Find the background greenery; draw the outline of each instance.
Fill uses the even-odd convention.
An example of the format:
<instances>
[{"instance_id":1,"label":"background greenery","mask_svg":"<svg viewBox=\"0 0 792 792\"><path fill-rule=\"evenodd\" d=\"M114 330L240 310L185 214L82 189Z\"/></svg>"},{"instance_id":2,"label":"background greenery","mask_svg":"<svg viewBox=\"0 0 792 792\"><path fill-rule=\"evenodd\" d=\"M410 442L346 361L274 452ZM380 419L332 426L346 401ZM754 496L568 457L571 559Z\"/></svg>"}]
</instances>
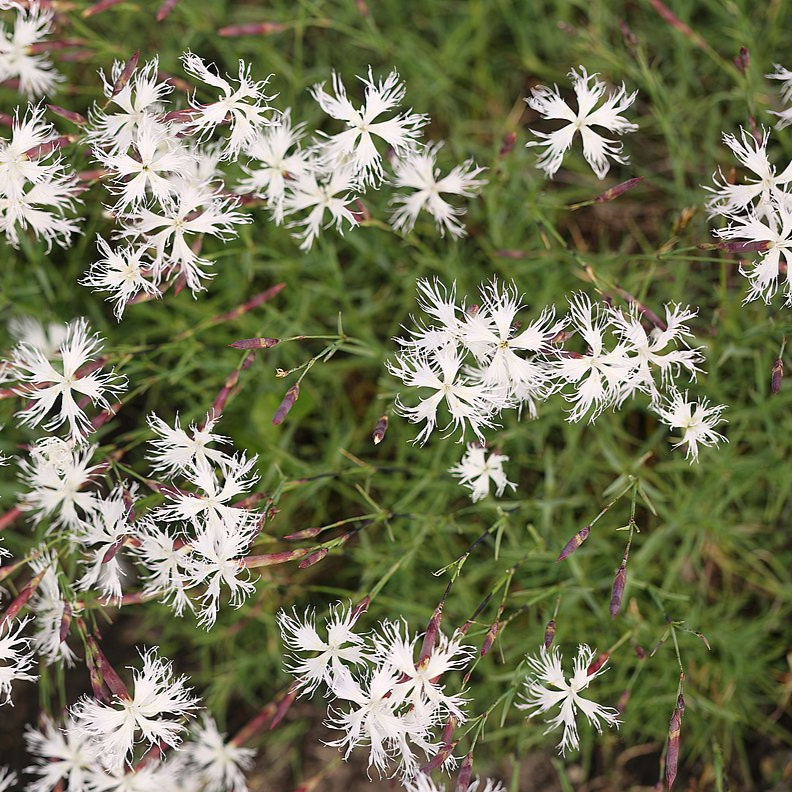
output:
<instances>
[{"instance_id":1,"label":"background greenery","mask_svg":"<svg viewBox=\"0 0 792 792\"><path fill-rule=\"evenodd\" d=\"M491 588L509 578L477 616L469 637L479 645L502 603L508 624L470 679L471 715L507 694L486 722L475 750L476 768L502 776L515 789L652 788L677 692L679 668L670 637L650 656L671 620L685 623L675 632L686 676L680 788L783 789L790 757L790 470L792 423L790 388L770 395L770 370L789 324L786 309L741 303L746 288L734 256L696 249L712 239L703 206L714 169L734 165L719 136L749 123L770 125L780 102L776 84L762 78L777 61L789 66L789 2L668 2L694 36L665 22L650 2L451 0L356 2L223 2L180 3L164 23L155 22L156 3L128 2L83 19L81 2L60 12L63 35L84 38L92 54L85 62L58 65L70 78L50 101L84 112L100 94L96 71L139 50L143 59L159 54L162 70L181 75L178 56L188 48L234 72L237 58L252 62L254 77L271 73L278 107L293 106L293 118L331 130L305 89L338 69L351 89L354 75L398 69L408 86L408 105L433 117L427 137L447 140L439 161L447 167L470 157L490 169L483 195L469 204L467 240L440 239L425 218L406 240L375 223L339 237L326 232L306 255L261 212L227 245L206 240L218 274L197 301L186 293L130 308L119 326L102 298L75 284L94 254L94 235L108 230L96 190L86 195L85 235L70 250L46 256L36 244L1 251L0 313L66 321L84 314L107 339L106 349L130 378L131 391L119 416L98 434L107 450L126 448L124 464L141 471L146 413L198 420L243 356L226 345L243 337L334 333L340 313L349 342L306 376L296 407L279 428L271 417L293 379L274 376L322 352L322 341L291 342L258 354L226 408L220 429L259 458L260 491L275 498L279 512L265 527L259 552L286 550L285 534L366 515L355 535L316 566L263 569L256 594L239 612L226 608L209 634L154 603L111 612L105 644L122 666L130 660L132 643L157 644L187 672L221 723L232 732L288 684L273 614L280 608L376 594L364 624L404 615L415 630L424 627L450 579L433 573L457 559L487 529L492 532L470 555L446 602L444 623L449 629L470 619ZM396 350L392 338L415 309L415 280L436 275L473 299L479 283L494 276L514 280L536 310L582 288L595 295L592 274L606 291L618 283L658 312L668 300L700 306L694 327L708 360L695 392L729 405L726 443L691 466L639 400L589 426L568 424L559 398L541 407L538 421L508 419L493 439L509 456L508 473L519 484L514 496L473 505L446 470L458 461L463 446L435 435L423 449L409 444L415 429L393 415L385 442L374 447L369 434L397 390L382 364ZM630 688L622 729L600 737L582 728L582 751L521 782L520 766L554 757L553 738L508 705L516 667L526 652L535 652L553 613L568 660L578 642L616 649L593 697L612 705ZM535 117L522 101L532 85L557 83L567 91L567 71L579 64L640 94L628 115L641 129L624 140L632 161L599 183L576 148L552 183L535 166L535 152L522 148ZM262 756L285 790L306 780L305 747L319 739L320 703L295 708L280 728L262 739ZM629 474L638 477L657 514L639 500L623 612L613 621L608 612L611 582L622 557L630 505L627 496L599 521L585 545L561 565L554 561L563 544L621 490ZM287 286L272 302L234 321L208 322L279 281ZM645 180L612 204L567 209L634 175ZM284 29L269 36L221 37L222 26L263 21L283 23ZM2 402L5 451L31 437L11 428L9 402ZM781 169L792 155L792 136L780 131L770 149ZM67 700L88 683L84 668L69 676ZM375 218L385 218L386 202L375 194L364 199ZM747 46L752 64L743 76L731 62ZM1 493L7 506L17 485L6 467ZM17 550L30 542L24 527L6 543ZM515 150L499 158L505 134L517 134ZM3 110L9 113L18 100L4 89ZM469 749L472 732L460 742L458 753ZM368 784L362 768L352 784ZM335 763L322 782L331 787Z\"/></svg>"}]
</instances>

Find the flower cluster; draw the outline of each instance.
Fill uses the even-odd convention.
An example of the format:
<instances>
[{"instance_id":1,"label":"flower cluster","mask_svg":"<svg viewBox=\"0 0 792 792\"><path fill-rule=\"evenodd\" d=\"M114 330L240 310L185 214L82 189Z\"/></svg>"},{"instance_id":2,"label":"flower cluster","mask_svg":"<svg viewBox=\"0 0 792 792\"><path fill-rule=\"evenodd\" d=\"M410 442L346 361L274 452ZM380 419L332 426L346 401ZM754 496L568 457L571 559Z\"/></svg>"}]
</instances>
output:
<instances>
[{"instance_id":1,"label":"flower cluster","mask_svg":"<svg viewBox=\"0 0 792 792\"><path fill-rule=\"evenodd\" d=\"M193 789L197 792L246 792L245 772L252 764L254 751L228 742L211 717L204 716L201 723L192 725L179 751L166 754L148 755L145 763L109 767L96 741L85 727L86 714L81 708L77 718L67 713L60 725L45 716L39 728L27 727L25 741L33 762L24 772L34 778L26 788L30 792L46 792L60 785L69 790L95 789L110 792L124 792L128 790ZM153 700L143 705L130 703L119 712L128 721L134 736L139 722L151 717L140 713L154 711ZM165 691L160 684L158 689L160 713L166 708L171 714L177 680ZM112 718L106 707L97 716L99 720ZM137 680L143 681L146 667ZM183 709L183 702L178 702L178 708Z\"/></svg>"},{"instance_id":2,"label":"flower cluster","mask_svg":"<svg viewBox=\"0 0 792 792\"><path fill-rule=\"evenodd\" d=\"M437 631L435 642L424 640L416 659L419 636L411 637L407 623L386 621L379 623L379 630L371 634L358 634L354 629L361 612L339 603L331 610L322 635L317 628L315 616L310 610L302 617L282 611L277 615L283 640L292 657L287 670L296 677L294 688L304 694L312 694L322 685L329 699L327 726L341 731L343 736L328 743L344 750L346 759L357 745L368 746L369 764L381 774L400 772L403 779L415 779L419 766L419 754L428 759L438 753L437 733L451 716L458 722L466 720L462 695L446 693L441 678L450 671L463 669L471 659L474 648L463 643L461 635L447 637ZM443 765L451 769L455 761L450 753Z\"/></svg>"},{"instance_id":3,"label":"flower cluster","mask_svg":"<svg viewBox=\"0 0 792 792\"><path fill-rule=\"evenodd\" d=\"M44 119L44 107L30 107L24 116L18 108L10 140L0 142L0 226L13 246L19 244L20 232L29 229L48 244L68 245L80 226L72 216L78 196L95 180L106 193L105 209L116 226L110 235L97 235L97 256L89 265L80 283L106 295L120 321L129 303L158 298L169 288L199 292L213 275L214 257L201 254L205 238L229 239L253 219L252 209L263 203L275 224L288 226L304 251L310 248L323 229L332 226L340 233L359 224L369 211L360 201L366 193L392 184L390 223L399 232L410 233L422 211L430 215L441 235L464 236L464 208L449 201L450 196L473 197L485 183L481 169L469 159L443 175L437 165L441 144L420 141L430 117L400 108L407 91L396 70L378 79L371 69L361 78L364 97L360 107L352 101L339 74L332 73L332 91L317 83L309 92L339 131L318 131L303 145L307 131L304 123L293 124L291 108L275 110L266 91L268 80L254 80L249 65L240 60L236 77L225 75L193 52L182 55L184 72L198 85L184 106L174 100L174 80L160 75L158 60L118 62L102 78L105 101L93 107L87 118L56 107L59 113L79 127L78 133L60 137ZM35 6L19 10L13 38L0 29L0 71L24 73L25 90L38 95L53 87L58 78L42 55L29 55L29 44L48 31L53 16ZM82 184L56 152L66 144L87 149L99 169L85 172ZM246 175L234 185L230 165L239 164Z\"/></svg>"},{"instance_id":4,"label":"flower cluster","mask_svg":"<svg viewBox=\"0 0 792 792\"><path fill-rule=\"evenodd\" d=\"M711 445L724 438L714 431L724 407L709 408L706 401L694 404L681 395L675 381L683 374L694 380L702 360L701 349L687 346L692 334L687 324L697 312L669 303L662 318L633 307L623 311L606 302L594 303L583 292L568 299L568 312L559 318L553 305L544 308L530 321L516 318L525 307L514 283L506 285L494 280L482 286L478 305L466 309L464 298L458 305L455 283L449 291L437 281L418 281L418 304L432 323L419 322L397 341L402 350L387 365L390 372L420 396L414 407L396 397L395 408L411 422L425 424L414 441L424 444L440 421L440 405L444 405L450 420L441 431L458 432L463 440L468 425L482 445L485 430L494 428L499 414L508 409L525 410L535 418L538 403L559 392L570 405L568 421L595 420L605 409L617 409L637 393L649 396L649 407L673 428L682 429L689 458L698 459L698 445ZM451 471L468 484L474 481L473 500L485 496L492 477L501 493L509 483L498 466L506 459L497 454L489 473L483 450L470 449L462 463ZM566 342L578 338L586 345L582 353L565 348Z\"/></svg>"}]
</instances>

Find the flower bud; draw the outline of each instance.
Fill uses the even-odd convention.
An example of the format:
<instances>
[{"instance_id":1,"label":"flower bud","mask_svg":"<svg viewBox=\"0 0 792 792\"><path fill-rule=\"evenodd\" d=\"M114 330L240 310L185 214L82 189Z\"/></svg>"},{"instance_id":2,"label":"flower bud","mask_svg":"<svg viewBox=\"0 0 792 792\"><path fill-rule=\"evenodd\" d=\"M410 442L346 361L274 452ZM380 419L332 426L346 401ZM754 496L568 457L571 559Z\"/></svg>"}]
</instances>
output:
<instances>
[{"instance_id":1,"label":"flower bud","mask_svg":"<svg viewBox=\"0 0 792 792\"><path fill-rule=\"evenodd\" d=\"M557 559L557 563L565 559L570 555L578 548L579 548L589 535L591 527L590 525L586 525L567 542Z\"/></svg>"},{"instance_id":2,"label":"flower bud","mask_svg":"<svg viewBox=\"0 0 792 792\"><path fill-rule=\"evenodd\" d=\"M383 440L388 427L389 420L387 415L383 415L377 421L372 435L372 439L375 445L377 445Z\"/></svg>"},{"instance_id":3,"label":"flower bud","mask_svg":"<svg viewBox=\"0 0 792 792\"><path fill-rule=\"evenodd\" d=\"M456 784L455 792L468 792L470 784L472 772L472 754L468 753L465 757L461 765Z\"/></svg>"},{"instance_id":4,"label":"flower bud","mask_svg":"<svg viewBox=\"0 0 792 792\"><path fill-rule=\"evenodd\" d=\"M771 375L771 391L774 396L780 391L784 368L783 360L779 358L773 364Z\"/></svg>"},{"instance_id":5,"label":"flower bud","mask_svg":"<svg viewBox=\"0 0 792 792\"><path fill-rule=\"evenodd\" d=\"M643 177L634 177L612 187L597 196L594 200L595 203L600 203L609 202L617 198L623 194L635 188L643 181Z\"/></svg>"},{"instance_id":6,"label":"flower bud","mask_svg":"<svg viewBox=\"0 0 792 792\"><path fill-rule=\"evenodd\" d=\"M591 664L587 670L587 675L591 676L597 673L605 664L609 658L609 652L602 652Z\"/></svg>"},{"instance_id":7,"label":"flower bud","mask_svg":"<svg viewBox=\"0 0 792 792\"><path fill-rule=\"evenodd\" d=\"M736 67L744 75L750 65L750 57L748 49L745 47L741 47L738 55L733 60Z\"/></svg>"},{"instance_id":8,"label":"flower bud","mask_svg":"<svg viewBox=\"0 0 792 792\"><path fill-rule=\"evenodd\" d=\"M299 397L299 383L291 387L286 393L272 419L272 424L276 426L281 424Z\"/></svg>"},{"instance_id":9,"label":"flower bud","mask_svg":"<svg viewBox=\"0 0 792 792\"><path fill-rule=\"evenodd\" d=\"M626 582L626 561L623 561L617 572L613 581L612 592L609 609L612 618L616 617L620 610Z\"/></svg>"},{"instance_id":10,"label":"flower bud","mask_svg":"<svg viewBox=\"0 0 792 792\"><path fill-rule=\"evenodd\" d=\"M545 629L544 636L544 646L545 650L549 650L553 642L556 631L556 624L555 619L551 619L547 624Z\"/></svg>"},{"instance_id":11,"label":"flower bud","mask_svg":"<svg viewBox=\"0 0 792 792\"><path fill-rule=\"evenodd\" d=\"M418 667L426 662L432 654L440 628L442 618L443 602L439 603L430 619L422 644L418 660Z\"/></svg>"},{"instance_id":12,"label":"flower bud","mask_svg":"<svg viewBox=\"0 0 792 792\"><path fill-rule=\"evenodd\" d=\"M329 552L329 548L321 548L307 556L299 563L298 568L303 569L318 563L326 557Z\"/></svg>"},{"instance_id":13,"label":"flower bud","mask_svg":"<svg viewBox=\"0 0 792 792\"><path fill-rule=\"evenodd\" d=\"M670 792L674 784L678 770L679 750L680 744L681 724L685 706L682 693L680 693L677 699L677 703L669 724L668 742L665 765L665 777L667 788Z\"/></svg>"},{"instance_id":14,"label":"flower bud","mask_svg":"<svg viewBox=\"0 0 792 792\"><path fill-rule=\"evenodd\" d=\"M496 620L491 626L488 631L483 642L480 654L483 657L487 655L497 637L500 625L500 622Z\"/></svg>"},{"instance_id":15,"label":"flower bud","mask_svg":"<svg viewBox=\"0 0 792 792\"><path fill-rule=\"evenodd\" d=\"M266 35L281 32L287 28L287 24L275 22L264 22L260 23L253 23L228 26L221 28L217 31L220 36L227 37Z\"/></svg>"},{"instance_id":16,"label":"flower bud","mask_svg":"<svg viewBox=\"0 0 792 792\"><path fill-rule=\"evenodd\" d=\"M500 159L511 153L515 145L517 137L516 132L512 131L504 136L502 145L498 155Z\"/></svg>"}]
</instances>

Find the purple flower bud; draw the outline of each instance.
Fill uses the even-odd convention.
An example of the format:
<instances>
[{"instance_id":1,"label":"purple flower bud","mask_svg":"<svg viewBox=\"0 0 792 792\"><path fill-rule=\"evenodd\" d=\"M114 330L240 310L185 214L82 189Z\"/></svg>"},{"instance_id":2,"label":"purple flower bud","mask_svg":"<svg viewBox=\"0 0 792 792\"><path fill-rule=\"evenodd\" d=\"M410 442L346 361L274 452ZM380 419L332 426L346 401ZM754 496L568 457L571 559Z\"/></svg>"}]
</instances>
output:
<instances>
[{"instance_id":1,"label":"purple flower bud","mask_svg":"<svg viewBox=\"0 0 792 792\"><path fill-rule=\"evenodd\" d=\"M777 395L780 390L784 369L783 359L778 358L773 365L771 375L771 391L773 395Z\"/></svg>"},{"instance_id":2,"label":"purple flower bud","mask_svg":"<svg viewBox=\"0 0 792 792\"><path fill-rule=\"evenodd\" d=\"M545 629L544 636L544 646L545 650L549 650L553 642L556 631L556 624L555 619L551 619L547 624Z\"/></svg>"},{"instance_id":3,"label":"purple flower bud","mask_svg":"<svg viewBox=\"0 0 792 792\"><path fill-rule=\"evenodd\" d=\"M383 415L378 420L372 434L372 439L375 445L377 445L383 440L388 427L389 420L387 415Z\"/></svg>"},{"instance_id":4,"label":"purple flower bud","mask_svg":"<svg viewBox=\"0 0 792 792\"><path fill-rule=\"evenodd\" d=\"M591 527L590 525L586 525L567 542L557 559L557 563L565 559L575 551L585 541L589 534Z\"/></svg>"},{"instance_id":5,"label":"purple flower bud","mask_svg":"<svg viewBox=\"0 0 792 792\"><path fill-rule=\"evenodd\" d=\"M296 384L288 390L275 413L272 419L272 424L276 426L281 424L296 402L299 396L299 384Z\"/></svg>"}]
</instances>

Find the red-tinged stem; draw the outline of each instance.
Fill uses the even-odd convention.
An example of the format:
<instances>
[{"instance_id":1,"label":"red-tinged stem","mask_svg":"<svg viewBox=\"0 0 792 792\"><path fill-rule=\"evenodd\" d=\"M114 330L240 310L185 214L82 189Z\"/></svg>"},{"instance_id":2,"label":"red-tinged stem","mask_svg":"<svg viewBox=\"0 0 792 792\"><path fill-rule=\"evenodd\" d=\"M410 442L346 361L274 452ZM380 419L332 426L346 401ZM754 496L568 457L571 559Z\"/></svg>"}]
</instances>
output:
<instances>
[{"instance_id":1,"label":"red-tinged stem","mask_svg":"<svg viewBox=\"0 0 792 792\"><path fill-rule=\"evenodd\" d=\"M281 32L289 28L286 24L274 22L263 22L261 23L256 23L237 25L222 27L217 31L219 35L224 37L251 36L269 35Z\"/></svg>"},{"instance_id":2,"label":"red-tinged stem","mask_svg":"<svg viewBox=\"0 0 792 792\"><path fill-rule=\"evenodd\" d=\"M4 530L9 526L23 513L21 508L19 506L15 506L0 517L0 532Z\"/></svg>"},{"instance_id":3,"label":"red-tinged stem","mask_svg":"<svg viewBox=\"0 0 792 792\"><path fill-rule=\"evenodd\" d=\"M239 561L241 567L249 569L275 565L292 561L304 557L313 551L309 548L300 548L292 550L275 553L249 556Z\"/></svg>"},{"instance_id":4,"label":"red-tinged stem","mask_svg":"<svg viewBox=\"0 0 792 792\"><path fill-rule=\"evenodd\" d=\"M285 288L286 284L281 282L258 294L241 305L223 314L218 315L211 320L212 324L219 324L239 317L258 307L273 298Z\"/></svg>"},{"instance_id":5,"label":"red-tinged stem","mask_svg":"<svg viewBox=\"0 0 792 792\"><path fill-rule=\"evenodd\" d=\"M27 603L38 587L47 569L43 569L28 581L6 610L0 623L9 624L19 613Z\"/></svg>"},{"instance_id":6,"label":"red-tinged stem","mask_svg":"<svg viewBox=\"0 0 792 792\"><path fill-rule=\"evenodd\" d=\"M164 21L170 14L178 3L178 0L164 0L164 1L159 8L156 15L156 20L160 22Z\"/></svg>"}]
</instances>

